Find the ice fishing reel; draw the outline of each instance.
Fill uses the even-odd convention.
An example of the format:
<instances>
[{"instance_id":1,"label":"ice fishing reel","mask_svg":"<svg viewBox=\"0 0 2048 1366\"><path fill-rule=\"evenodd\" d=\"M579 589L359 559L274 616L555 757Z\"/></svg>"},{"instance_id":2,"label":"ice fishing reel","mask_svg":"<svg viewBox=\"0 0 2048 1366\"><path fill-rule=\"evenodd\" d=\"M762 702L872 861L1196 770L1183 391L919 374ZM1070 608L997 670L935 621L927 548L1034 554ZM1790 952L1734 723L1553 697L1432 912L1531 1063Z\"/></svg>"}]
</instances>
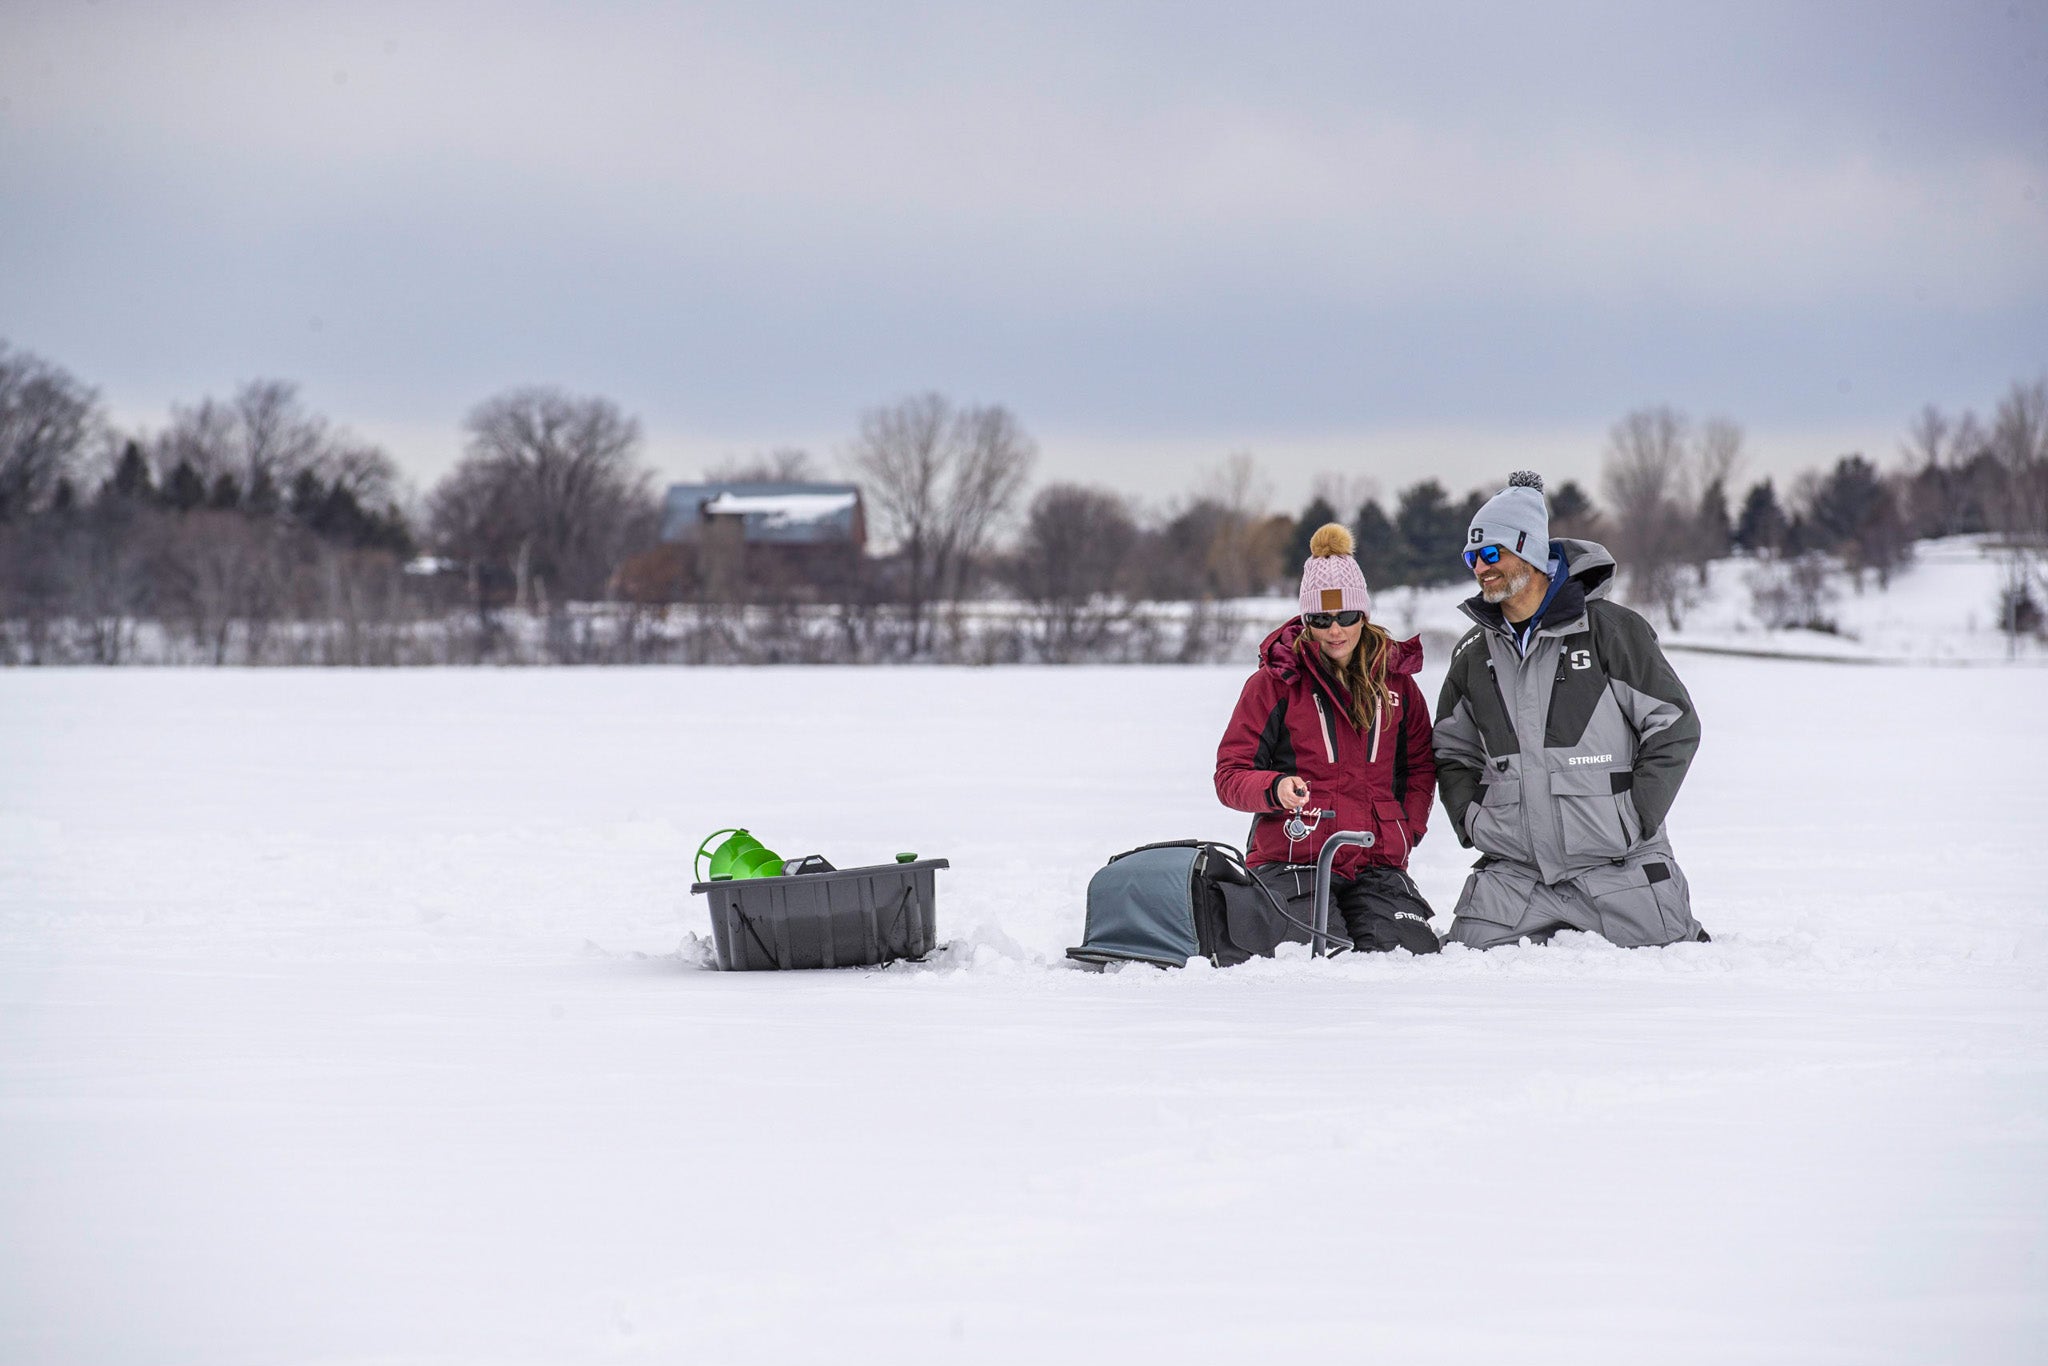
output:
<instances>
[{"instance_id":1,"label":"ice fishing reel","mask_svg":"<svg viewBox=\"0 0 2048 1366\"><path fill-rule=\"evenodd\" d=\"M1307 839L1319 825L1324 816L1335 814L1333 810L1318 808L1304 807L1290 815L1283 825L1283 832L1291 844Z\"/></svg>"}]
</instances>

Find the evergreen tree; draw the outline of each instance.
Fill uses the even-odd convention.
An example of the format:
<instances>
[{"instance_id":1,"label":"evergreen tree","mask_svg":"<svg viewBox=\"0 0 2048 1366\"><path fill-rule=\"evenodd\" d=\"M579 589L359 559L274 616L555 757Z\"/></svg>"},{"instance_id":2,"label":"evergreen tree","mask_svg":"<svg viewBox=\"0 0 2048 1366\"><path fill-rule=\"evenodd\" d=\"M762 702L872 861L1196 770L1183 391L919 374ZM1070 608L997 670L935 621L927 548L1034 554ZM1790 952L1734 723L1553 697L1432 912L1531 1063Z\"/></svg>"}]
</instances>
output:
<instances>
[{"instance_id":1,"label":"evergreen tree","mask_svg":"<svg viewBox=\"0 0 2048 1366\"><path fill-rule=\"evenodd\" d=\"M1461 554L1469 525L1492 495L1483 490L1473 490L1455 510L1447 526L1451 547Z\"/></svg>"},{"instance_id":2,"label":"evergreen tree","mask_svg":"<svg viewBox=\"0 0 2048 1366\"><path fill-rule=\"evenodd\" d=\"M255 516L270 516L278 510L280 503L279 491L270 471L266 468L258 471L243 502L244 510Z\"/></svg>"},{"instance_id":3,"label":"evergreen tree","mask_svg":"<svg viewBox=\"0 0 2048 1366\"><path fill-rule=\"evenodd\" d=\"M1753 555L1777 550L1784 547L1787 528L1785 516L1778 503L1772 481L1767 477L1751 487L1746 494L1730 538L1735 547Z\"/></svg>"},{"instance_id":4,"label":"evergreen tree","mask_svg":"<svg viewBox=\"0 0 2048 1366\"><path fill-rule=\"evenodd\" d=\"M1724 485L1720 479L1714 479L1707 487L1702 497L1696 520L1696 529L1698 540L1697 552L1701 560L1719 559L1728 552L1733 540L1733 530Z\"/></svg>"},{"instance_id":5,"label":"evergreen tree","mask_svg":"<svg viewBox=\"0 0 2048 1366\"><path fill-rule=\"evenodd\" d=\"M363 544L370 529L369 521L352 493L338 479L323 498L311 524L312 529L322 537L352 546Z\"/></svg>"},{"instance_id":6,"label":"evergreen tree","mask_svg":"<svg viewBox=\"0 0 2048 1366\"><path fill-rule=\"evenodd\" d=\"M1309 546L1314 533L1325 524L1339 520L1337 511L1322 495L1316 495L1306 507L1296 525L1288 549L1288 566L1299 567L1309 556Z\"/></svg>"},{"instance_id":7,"label":"evergreen tree","mask_svg":"<svg viewBox=\"0 0 2048 1366\"><path fill-rule=\"evenodd\" d=\"M1875 467L1859 454L1842 457L1814 489L1808 516L1822 545L1829 549L1839 549L1856 541L1863 530L1873 519L1886 495Z\"/></svg>"},{"instance_id":8,"label":"evergreen tree","mask_svg":"<svg viewBox=\"0 0 2048 1366\"><path fill-rule=\"evenodd\" d=\"M232 474L223 472L215 481L208 498L208 506L215 510L230 511L238 509L241 504L241 490L239 482Z\"/></svg>"},{"instance_id":9,"label":"evergreen tree","mask_svg":"<svg viewBox=\"0 0 2048 1366\"><path fill-rule=\"evenodd\" d=\"M140 503L154 502L156 491L153 476L148 463L137 442L131 439L125 443L115 469L103 489L104 494Z\"/></svg>"},{"instance_id":10,"label":"evergreen tree","mask_svg":"<svg viewBox=\"0 0 2048 1366\"><path fill-rule=\"evenodd\" d=\"M1408 583L1408 567L1398 532L1376 500L1368 499L1359 509L1352 527L1356 544L1355 556L1370 585L1392 588Z\"/></svg>"},{"instance_id":11,"label":"evergreen tree","mask_svg":"<svg viewBox=\"0 0 2048 1366\"><path fill-rule=\"evenodd\" d=\"M416 546L409 528L403 516L394 506L379 514L371 514L367 519L363 542L365 548L385 550L402 559L410 559L415 552Z\"/></svg>"},{"instance_id":12,"label":"evergreen tree","mask_svg":"<svg viewBox=\"0 0 2048 1366\"><path fill-rule=\"evenodd\" d=\"M1858 453L1842 457L1813 490L1807 514L1819 546L1840 553L1853 569L1876 569L1882 581L1910 556L1910 546L1894 495L1873 464Z\"/></svg>"},{"instance_id":13,"label":"evergreen tree","mask_svg":"<svg viewBox=\"0 0 2048 1366\"><path fill-rule=\"evenodd\" d=\"M1993 527L1993 514L2005 486L2002 466L1997 456L1987 449L1978 453L1954 472L1956 515L1949 534L1987 532Z\"/></svg>"},{"instance_id":14,"label":"evergreen tree","mask_svg":"<svg viewBox=\"0 0 2048 1366\"><path fill-rule=\"evenodd\" d=\"M202 505L206 498L206 489L202 478L188 460L180 460L165 483L164 502L178 512L187 512Z\"/></svg>"},{"instance_id":15,"label":"evergreen tree","mask_svg":"<svg viewBox=\"0 0 2048 1366\"><path fill-rule=\"evenodd\" d=\"M302 469L295 476L290 487L288 502L290 516L302 525L312 527L319 514L326 495L326 490L318 476L311 469Z\"/></svg>"},{"instance_id":16,"label":"evergreen tree","mask_svg":"<svg viewBox=\"0 0 2048 1366\"><path fill-rule=\"evenodd\" d=\"M1405 571L1401 582L1424 585L1452 582L1464 571L1458 556L1465 527L1483 499L1472 502L1469 512L1450 504L1446 492L1438 481L1431 479L1413 485L1402 491L1394 521L1401 541Z\"/></svg>"},{"instance_id":17,"label":"evergreen tree","mask_svg":"<svg viewBox=\"0 0 2048 1366\"><path fill-rule=\"evenodd\" d=\"M1595 512L1591 499L1575 481L1567 480L1548 494L1549 518L1552 536L1577 538L1592 534Z\"/></svg>"}]
</instances>

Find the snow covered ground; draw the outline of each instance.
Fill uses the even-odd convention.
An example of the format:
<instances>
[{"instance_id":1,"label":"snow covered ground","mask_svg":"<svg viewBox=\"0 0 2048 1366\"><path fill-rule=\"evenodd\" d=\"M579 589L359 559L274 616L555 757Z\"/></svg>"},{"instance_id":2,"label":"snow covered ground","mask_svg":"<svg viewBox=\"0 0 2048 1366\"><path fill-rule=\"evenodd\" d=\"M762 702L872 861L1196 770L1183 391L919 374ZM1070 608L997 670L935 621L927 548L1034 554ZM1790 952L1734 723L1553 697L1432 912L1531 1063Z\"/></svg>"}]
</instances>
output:
<instances>
[{"instance_id":1,"label":"snow covered ground","mask_svg":"<svg viewBox=\"0 0 2048 1366\"><path fill-rule=\"evenodd\" d=\"M1671 826L1714 944L1627 952L1573 935L1540 949L1092 975L1063 968L1089 874L1109 853L1159 837L1243 835L1208 786L1215 737L1243 676L1239 669L0 672L0 1361L109 1363L822 1361L2030 1362L2048 1341L2048 944L2040 849L2048 824L2048 691L2036 669L1875 669L1687 655L1707 739ZM706 832L740 822L783 851L868 863L907 849L954 861L938 878L943 951L923 965L811 974L719 974L696 967L689 855ZM1447 918L1468 858L1439 830L1418 849L1416 876Z\"/></svg>"}]
</instances>

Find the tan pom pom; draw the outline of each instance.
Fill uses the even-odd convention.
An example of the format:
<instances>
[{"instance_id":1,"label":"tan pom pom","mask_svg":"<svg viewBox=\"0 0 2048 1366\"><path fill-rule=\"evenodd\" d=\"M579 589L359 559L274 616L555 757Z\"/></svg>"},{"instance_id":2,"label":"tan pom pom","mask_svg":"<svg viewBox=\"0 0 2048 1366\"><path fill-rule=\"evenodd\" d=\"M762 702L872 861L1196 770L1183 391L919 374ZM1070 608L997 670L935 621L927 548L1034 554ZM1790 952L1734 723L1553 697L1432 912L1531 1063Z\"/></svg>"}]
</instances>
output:
<instances>
[{"instance_id":1,"label":"tan pom pom","mask_svg":"<svg viewBox=\"0 0 2048 1366\"><path fill-rule=\"evenodd\" d=\"M1327 557L1348 555L1353 552L1355 544L1352 533L1343 524L1332 522L1324 525L1314 533L1308 547L1311 557Z\"/></svg>"}]
</instances>

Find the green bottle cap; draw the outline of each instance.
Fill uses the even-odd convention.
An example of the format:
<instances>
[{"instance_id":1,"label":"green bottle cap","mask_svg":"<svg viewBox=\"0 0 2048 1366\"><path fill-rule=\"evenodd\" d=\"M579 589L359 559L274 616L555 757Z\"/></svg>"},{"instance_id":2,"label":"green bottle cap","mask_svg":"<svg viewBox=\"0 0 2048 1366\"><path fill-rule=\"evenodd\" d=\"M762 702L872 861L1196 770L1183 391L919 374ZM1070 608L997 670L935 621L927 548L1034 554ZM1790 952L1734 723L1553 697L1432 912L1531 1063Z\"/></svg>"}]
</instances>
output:
<instances>
[{"instance_id":1,"label":"green bottle cap","mask_svg":"<svg viewBox=\"0 0 2048 1366\"><path fill-rule=\"evenodd\" d=\"M917 861L917 855L913 852L900 852L895 855L897 863L911 863Z\"/></svg>"}]
</instances>

